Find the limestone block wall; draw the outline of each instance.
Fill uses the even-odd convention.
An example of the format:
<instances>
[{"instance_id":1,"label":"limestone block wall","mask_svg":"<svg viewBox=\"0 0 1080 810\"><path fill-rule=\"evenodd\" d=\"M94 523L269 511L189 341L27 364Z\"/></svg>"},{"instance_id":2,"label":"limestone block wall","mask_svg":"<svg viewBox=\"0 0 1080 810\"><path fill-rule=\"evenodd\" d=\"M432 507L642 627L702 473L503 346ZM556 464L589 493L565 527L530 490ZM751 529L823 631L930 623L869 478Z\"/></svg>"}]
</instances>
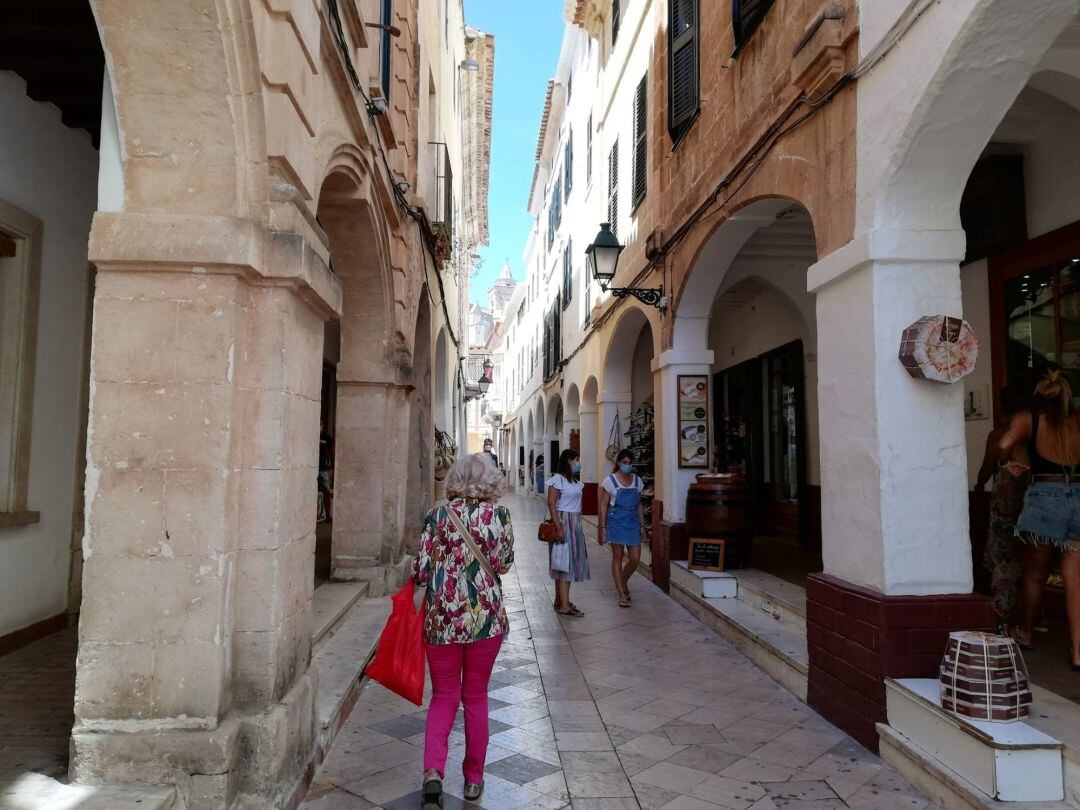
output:
<instances>
[{"instance_id":1,"label":"limestone block wall","mask_svg":"<svg viewBox=\"0 0 1080 810\"><path fill-rule=\"evenodd\" d=\"M738 164L769 128L796 104L788 123L808 111L797 103L800 96L817 97L857 61L858 11L852 0L834 4L842 10L843 18L816 25L823 4L777 0L750 40L734 59L729 9L723 4L701 3L701 115L674 152L667 127L667 96L668 80L666 28L657 29L649 95L658 101L650 111L650 193L638 216L637 240L628 246L622 261L637 269L645 265L644 238L658 227L670 236ZM667 275L675 309L688 276L695 270L696 257L714 231L733 213L758 198L777 197L797 201L810 211L820 256L850 240L854 222L855 148L855 94L852 88L844 90L798 128L786 134L744 186L745 174L718 196L725 209L695 229L668 258ZM664 345L672 345L669 325Z\"/></svg>"}]
</instances>

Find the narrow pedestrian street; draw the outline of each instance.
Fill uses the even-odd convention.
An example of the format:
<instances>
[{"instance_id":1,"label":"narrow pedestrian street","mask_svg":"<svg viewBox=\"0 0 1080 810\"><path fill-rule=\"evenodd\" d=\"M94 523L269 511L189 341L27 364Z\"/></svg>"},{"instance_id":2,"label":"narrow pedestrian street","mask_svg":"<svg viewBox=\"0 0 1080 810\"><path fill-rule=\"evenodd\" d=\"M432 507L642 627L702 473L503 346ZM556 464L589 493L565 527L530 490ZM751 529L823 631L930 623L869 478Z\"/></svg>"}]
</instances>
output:
<instances>
[{"instance_id":1,"label":"narrow pedestrian street","mask_svg":"<svg viewBox=\"0 0 1080 810\"><path fill-rule=\"evenodd\" d=\"M573 586L572 599L587 614L583 619L559 618L552 609L553 587L548 575L545 547L534 539L544 506L538 499L514 496L506 499L514 518L517 563L503 581L512 630L500 654L491 683L491 739L482 807L502 810L521 807L620 810L626 808L706 810L713 808L864 808L876 810L919 810L933 806L886 765L805 706L642 577L632 583L633 607L619 609L609 577L608 552L590 544L593 581ZM425 712L368 682L303 804L304 810L418 809ZM462 807L463 780L459 771L464 742L460 712L448 763L446 808Z\"/></svg>"}]
</instances>

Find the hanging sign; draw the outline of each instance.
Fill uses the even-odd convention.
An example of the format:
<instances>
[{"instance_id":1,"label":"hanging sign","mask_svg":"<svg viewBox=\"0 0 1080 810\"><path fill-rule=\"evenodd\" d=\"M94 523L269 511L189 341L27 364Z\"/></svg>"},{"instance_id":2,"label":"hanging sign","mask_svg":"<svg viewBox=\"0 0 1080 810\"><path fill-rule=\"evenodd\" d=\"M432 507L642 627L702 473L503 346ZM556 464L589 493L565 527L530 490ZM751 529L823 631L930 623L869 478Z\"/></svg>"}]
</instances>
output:
<instances>
[{"instance_id":1,"label":"hanging sign","mask_svg":"<svg viewBox=\"0 0 1080 810\"><path fill-rule=\"evenodd\" d=\"M679 416L677 424L678 430L677 446L679 450L679 467L709 469L709 461L708 377L704 375L679 375L677 379Z\"/></svg>"},{"instance_id":2,"label":"hanging sign","mask_svg":"<svg viewBox=\"0 0 1080 810\"><path fill-rule=\"evenodd\" d=\"M913 378L942 383L952 383L971 373L976 367L980 346L979 340L966 321L952 317L940 315L923 317L905 329L902 335L899 356L901 363Z\"/></svg>"}]
</instances>

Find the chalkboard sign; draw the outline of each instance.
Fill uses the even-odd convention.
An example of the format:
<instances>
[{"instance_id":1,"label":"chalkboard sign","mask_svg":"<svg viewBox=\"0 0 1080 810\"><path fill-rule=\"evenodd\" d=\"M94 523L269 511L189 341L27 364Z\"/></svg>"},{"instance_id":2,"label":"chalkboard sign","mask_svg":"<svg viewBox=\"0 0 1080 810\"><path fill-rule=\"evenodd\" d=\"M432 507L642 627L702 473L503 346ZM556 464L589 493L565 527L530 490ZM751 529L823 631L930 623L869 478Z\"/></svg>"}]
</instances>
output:
<instances>
[{"instance_id":1,"label":"chalkboard sign","mask_svg":"<svg viewBox=\"0 0 1080 810\"><path fill-rule=\"evenodd\" d=\"M698 539L690 538L689 543L689 553L688 568L691 570L720 572L724 570L724 559L725 541L721 539Z\"/></svg>"}]
</instances>

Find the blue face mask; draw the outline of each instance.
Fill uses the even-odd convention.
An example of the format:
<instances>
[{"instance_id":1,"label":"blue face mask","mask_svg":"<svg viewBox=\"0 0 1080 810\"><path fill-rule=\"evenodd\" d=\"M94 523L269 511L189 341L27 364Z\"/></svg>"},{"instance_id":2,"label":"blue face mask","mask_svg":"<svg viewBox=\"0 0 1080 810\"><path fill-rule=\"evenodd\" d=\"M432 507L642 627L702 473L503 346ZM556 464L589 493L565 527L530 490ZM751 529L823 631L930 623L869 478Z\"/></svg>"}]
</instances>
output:
<instances>
[{"instance_id":1,"label":"blue face mask","mask_svg":"<svg viewBox=\"0 0 1080 810\"><path fill-rule=\"evenodd\" d=\"M580 461L574 461L572 464L572 470L574 474L580 473L581 465Z\"/></svg>"},{"instance_id":2,"label":"blue face mask","mask_svg":"<svg viewBox=\"0 0 1080 810\"><path fill-rule=\"evenodd\" d=\"M628 474L632 473L633 469L633 464L622 464L619 468L620 472L624 474Z\"/></svg>"}]
</instances>

